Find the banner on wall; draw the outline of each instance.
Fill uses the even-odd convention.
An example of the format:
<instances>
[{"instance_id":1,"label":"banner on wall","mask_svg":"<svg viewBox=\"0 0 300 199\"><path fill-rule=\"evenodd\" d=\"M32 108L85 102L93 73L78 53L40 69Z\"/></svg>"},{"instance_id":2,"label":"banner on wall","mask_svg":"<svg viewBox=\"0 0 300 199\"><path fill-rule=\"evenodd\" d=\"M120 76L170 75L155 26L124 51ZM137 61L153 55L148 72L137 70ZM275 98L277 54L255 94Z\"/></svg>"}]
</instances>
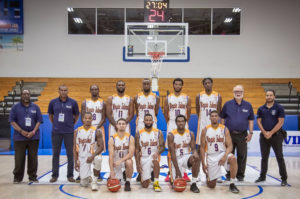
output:
<instances>
[{"instance_id":1,"label":"banner on wall","mask_svg":"<svg viewBox=\"0 0 300 199\"><path fill-rule=\"evenodd\" d=\"M22 34L24 33L23 16L23 0L1 0L0 3L0 34Z\"/></svg>"},{"instance_id":2,"label":"banner on wall","mask_svg":"<svg viewBox=\"0 0 300 199\"><path fill-rule=\"evenodd\" d=\"M284 156L295 156L299 157L300 155L300 131L287 131L287 137L283 142L283 150ZM248 155L255 156L260 156L261 154L259 140L260 135L260 131L254 131L254 133L252 137L252 139L248 145ZM272 149L271 150L270 155L272 156L276 156L275 155Z\"/></svg>"},{"instance_id":3,"label":"banner on wall","mask_svg":"<svg viewBox=\"0 0 300 199\"><path fill-rule=\"evenodd\" d=\"M0 52L3 51L14 51L16 52L23 51L23 35L0 35Z\"/></svg>"}]
</instances>

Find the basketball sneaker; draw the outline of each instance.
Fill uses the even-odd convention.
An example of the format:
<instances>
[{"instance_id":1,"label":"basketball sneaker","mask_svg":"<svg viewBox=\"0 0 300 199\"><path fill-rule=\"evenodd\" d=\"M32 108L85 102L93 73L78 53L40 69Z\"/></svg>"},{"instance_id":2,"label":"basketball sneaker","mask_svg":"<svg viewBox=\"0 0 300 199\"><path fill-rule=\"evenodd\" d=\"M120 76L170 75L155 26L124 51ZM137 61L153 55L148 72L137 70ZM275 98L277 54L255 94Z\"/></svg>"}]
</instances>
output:
<instances>
[{"instance_id":1,"label":"basketball sneaker","mask_svg":"<svg viewBox=\"0 0 300 199\"><path fill-rule=\"evenodd\" d=\"M164 181L167 182L171 181L170 180L169 175L167 175Z\"/></svg>"},{"instance_id":2,"label":"basketball sneaker","mask_svg":"<svg viewBox=\"0 0 300 199\"><path fill-rule=\"evenodd\" d=\"M103 180L103 178L101 176L100 174L97 180L97 182L102 182Z\"/></svg>"},{"instance_id":3,"label":"basketball sneaker","mask_svg":"<svg viewBox=\"0 0 300 199\"><path fill-rule=\"evenodd\" d=\"M183 180L184 179L187 181L185 182L190 182L191 181L186 172L184 172Z\"/></svg>"},{"instance_id":4,"label":"basketball sneaker","mask_svg":"<svg viewBox=\"0 0 300 199\"><path fill-rule=\"evenodd\" d=\"M78 176L75 181L76 183L80 183L80 176Z\"/></svg>"},{"instance_id":5,"label":"basketball sneaker","mask_svg":"<svg viewBox=\"0 0 300 199\"><path fill-rule=\"evenodd\" d=\"M92 176L92 180L91 187L92 191L98 191L97 180L98 178L96 176Z\"/></svg>"},{"instance_id":6,"label":"basketball sneaker","mask_svg":"<svg viewBox=\"0 0 300 199\"><path fill-rule=\"evenodd\" d=\"M198 188L196 183L192 183L191 188L190 186L190 190L194 193L200 193L200 192L199 188Z\"/></svg>"},{"instance_id":7,"label":"basketball sneaker","mask_svg":"<svg viewBox=\"0 0 300 199\"><path fill-rule=\"evenodd\" d=\"M131 182L127 181L126 180L125 185L124 191L131 191L130 183Z\"/></svg>"},{"instance_id":8,"label":"basketball sneaker","mask_svg":"<svg viewBox=\"0 0 300 199\"><path fill-rule=\"evenodd\" d=\"M229 189L231 192L236 194L240 192L238 188L236 187L234 183L231 183L229 187Z\"/></svg>"},{"instance_id":9,"label":"basketball sneaker","mask_svg":"<svg viewBox=\"0 0 300 199\"><path fill-rule=\"evenodd\" d=\"M155 181L153 184L153 188L155 192L161 192L161 188L158 181Z\"/></svg>"}]
</instances>

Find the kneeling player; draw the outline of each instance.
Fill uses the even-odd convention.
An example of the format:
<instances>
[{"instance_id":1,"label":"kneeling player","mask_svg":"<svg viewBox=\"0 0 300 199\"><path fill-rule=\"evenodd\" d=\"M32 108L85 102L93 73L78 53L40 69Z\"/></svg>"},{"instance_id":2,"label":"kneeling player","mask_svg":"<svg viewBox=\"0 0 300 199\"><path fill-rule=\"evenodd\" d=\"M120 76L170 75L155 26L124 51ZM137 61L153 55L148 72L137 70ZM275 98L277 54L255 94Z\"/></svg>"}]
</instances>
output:
<instances>
[{"instance_id":1,"label":"kneeling player","mask_svg":"<svg viewBox=\"0 0 300 199\"><path fill-rule=\"evenodd\" d=\"M153 128L153 116L150 114L145 114L144 119L144 128L136 132L135 139L136 144L135 153L136 160L137 170L141 175L141 182L143 187L146 188L148 187L151 181L151 169L153 168L154 177L154 181L153 188L156 192L160 192L161 188L158 181L160 170L159 159L160 155L164 150L164 141L163 136L161 131L156 128Z\"/></svg>"},{"instance_id":2,"label":"kneeling player","mask_svg":"<svg viewBox=\"0 0 300 199\"><path fill-rule=\"evenodd\" d=\"M214 110L210 114L211 125L207 125L203 130L201 136L201 145L200 151L202 160L202 164L203 170L207 177L207 186L210 188L215 188L216 184L218 178L222 176L221 166L224 166L226 170L230 170L230 186L229 188L232 193L239 193L239 189L235 186L234 181L236 177L237 169L237 162L235 156L231 153L232 149L232 144L230 135L228 129L223 125L219 123L219 116L218 112ZM206 162L205 159L205 152L206 154ZM207 149L204 147L207 146Z\"/></svg>"},{"instance_id":3,"label":"kneeling player","mask_svg":"<svg viewBox=\"0 0 300 199\"><path fill-rule=\"evenodd\" d=\"M117 122L116 126L117 130L115 134L109 138L108 148L109 152L110 178L114 179L115 178L121 180L123 177L123 169L125 169L126 177L125 187L124 190L127 191L131 191L130 182L133 172L133 163L132 159L134 152L135 148L134 143L134 139L130 134L129 132L125 132L127 124L125 119L121 118Z\"/></svg>"},{"instance_id":4,"label":"kneeling player","mask_svg":"<svg viewBox=\"0 0 300 199\"><path fill-rule=\"evenodd\" d=\"M199 169L200 159L195 146L195 138L194 133L185 128L186 120L185 116L181 115L177 115L175 122L176 121L177 128L170 133L168 133L168 146L169 152L171 156L172 165L170 169L171 181L172 182L174 177L177 178L182 178L183 172L183 168L188 169L192 168L192 184L190 190L195 193L199 193L200 191L196 183L198 175Z\"/></svg>"},{"instance_id":5,"label":"kneeling player","mask_svg":"<svg viewBox=\"0 0 300 199\"><path fill-rule=\"evenodd\" d=\"M92 182L91 187L94 192L98 190L97 184L97 180L99 176L100 172L102 159L100 155L103 150L104 146L101 129L96 130L96 127L91 125L92 119L92 114L89 112L85 112L83 118L83 123L84 125L76 129L74 133L74 150L75 168L77 172L78 170L81 177L80 184L85 187L87 187L89 183L89 179L91 175L92 175ZM92 174L91 167L92 162L95 170L93 170L94 176Z\"/></svg>"}]
</instances>

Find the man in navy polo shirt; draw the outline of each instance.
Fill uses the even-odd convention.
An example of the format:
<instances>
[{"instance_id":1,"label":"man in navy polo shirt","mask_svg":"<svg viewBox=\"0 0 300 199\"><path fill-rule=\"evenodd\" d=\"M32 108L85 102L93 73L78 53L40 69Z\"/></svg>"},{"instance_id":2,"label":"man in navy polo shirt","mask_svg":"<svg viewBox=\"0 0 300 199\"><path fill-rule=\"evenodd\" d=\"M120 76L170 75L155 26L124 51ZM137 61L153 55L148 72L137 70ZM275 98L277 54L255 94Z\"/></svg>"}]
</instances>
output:
<instances>
[{"instance_id":1,"label":"man in navy polo shirt","mask_svg":"<svg viewBox=\"0 0 300 199\"><path fill-rule=\"evenodd\" d=\"M53 125L52 132L52 146L53 150L52 169L52 177L49 181L52 183L57 181L59 174L59 158L61 149L62 141L64 140L67 156L68 162L67 173L67 177L69 182L75 182L73 175L74 164L73 157L73 143L74 129L74 125L77 121L79 116L79 110L77 102L73 99L68 97L68 87L62 84L59 88L59 97L52 100L49 105L48 110L49 118Z\"/></svg>"},{"instance_id":2,"label":"man in navy polo shirt","mask_svg":"<svg viewBox=\"0 0 300 199\"><path fill-rule=\"evenodd\" d=\"M282 126L284 122L285 115L283 107L275 102L275 90L266 90L266 104L262 106L258 109L257 116L257 122L258 126L261 131L260 138L260 146L262 159L261 160L261 170L260 177L254 182L261 182L265 181L268 168L268 160L270 152L270 148L272 147L276 156L282 181L281 183L282 187L287 185L287 173L284 159L282 149L282 145L284 137L282 130Z\"/></svg>"},{"instance_id":3,"label":"man in navy polo shirt","mask_svg":"<svg viewBox=\"0 0 300 199\"><path fill-rule=\"evenodd\" d=\"M13 140L14 140L15 156L15 167L13 171L14 177L14 184L18 184L22 182L24 175L26 152L27 149L28 157L28 164L27 171L29 178L29 182L38 182L37 177L38 160L37 155L39 144L40 135L39 130L39 126L43 121L40 109L36 104L30 102L30 90L23 90L21 94L21 102L14 105L11 110L9 120L14 129Z\"/></svg>"},{"instance_id":4,"label":"man in navy polo shirt","mask_svg":"<svg viewBox=\"0 0 300 199\"><path fill-rule=\"evenodd\" d=\"M233 88L234 99L230 100L225 103L221 112L221 119L222 117L221 123L225 125L229 130L232 139L233 147L232 153L235 154L235 149L237 149L237 153L238 171L236 176L239 181L243 181L245 172L247 156L247 143L251 140L253 132L253 125L254 115L252 105L248 102L243 99L244 89L242 85L238 85ZM228 172L226 176L228 181L230 178L230 173ZM247 130L249 126L249 135Z\"/></svg>"}]
</instances>

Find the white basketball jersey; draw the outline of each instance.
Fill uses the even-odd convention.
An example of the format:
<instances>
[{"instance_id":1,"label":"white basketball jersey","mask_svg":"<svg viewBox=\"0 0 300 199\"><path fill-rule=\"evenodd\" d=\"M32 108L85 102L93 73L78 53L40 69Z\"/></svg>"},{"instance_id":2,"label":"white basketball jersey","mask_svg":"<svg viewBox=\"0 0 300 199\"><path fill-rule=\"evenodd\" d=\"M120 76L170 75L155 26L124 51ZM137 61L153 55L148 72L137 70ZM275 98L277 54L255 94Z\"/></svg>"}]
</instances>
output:
<instances>
[{"instance_id":1,"label":"white basketball jersey","mask_svg":"<svg viewBox=\"0 0 300 199\"><path fill-rule=\"evenodd\" d=\"M87 98L85 101L86 107L86 112L91 112L92 114L92 124L93 126L97 126L101 120L102 118L102 114L104 101L103 100L99 98L98 100L94 101L90 98Z\"/></svg>"},{"instance_id":2,"label":"white basketball jersey","mask_svg":"<svg viewBox=\"0 0 300 199\"><path fill-rule=\"evenodd\" d=\"M184 156L182 155L190 154L190 148L191 136L191 132L187 129L184 130L186 131L182 134L180 134L176 129L171 132L172 133L174 137L175 151L177 157Z\"/></svg>"},{"instance_id":3,"label":"white basketball jersey","mask_svg":"<svg viewBox=\"0 0 300 199\"><path fill-rule=\"evenodd\" d=\"M175 120L178 115L182 115L187 116L187 111L188 97L186 94L182 93L178 96L177 96L174 94L172 94L168 95L168 99L169 113L169 120L171 121L175 121Z\"/></svg>"},{"instance_id":4,"label":"white basketball jersey","mask_svg":"<svg viewBox=\"0 0 300 199\"><path fill-rule=\"evenodd\" d=\"M207 150L207 154L210 155L221 153L226 151L225 140L225 126L221 124L218 124L220 125L216 128L214 128L210 125L207 125L206 128L207 129L206 136L205 141L206 139Z\"/></svg>"},{"instance_id":5,"label":"white basketball jersey","mask_svg":"<svg viewBox=\"0 0 300 199\"><path fill-rule=\"evenodd\" d=\"M78 152L78 156L81 157L87 157L95 153L95 149L96 143L95 139L96 135L96 127L92 126L88 129L87 130L82 126L78 128L77 127L76 145L76 151Z\"/></svg>"},{"instance_id":6,"label":"white basketball jersey","mask_svg":"<svg viewBox=\"0 0 300 199\"><path fill-rule=\"evenodd\" d=\"M122 138L119 137L117 133L112 136L114 141L114 161L120 160L121 159L126 156L129 152L130 134L126 132Z\"/></svg>"},{"instance_id":7,"label":"white basketball jersey","mask_svg":"<svg viewBox=\"0 0 300 199\"><path fill-rule=\"evenodd\" d=\"M147 114L151 114L153 118L154 121L156 121L155 109L156 103L156 95L155 93L151 93L147 96L145 96L143 92L140 92L137 97L138 115L137 121L139 122L143 122L144 120L144 115Z\"/></svg>"},{"instance_id":8,"label":"white basketball jersey","mask_svg":"<svg viewBox=\"0 0 300 199\"><path fill-rule=\"evenodd\" d=\"M142 156L150 156L158 151L159 143L159 135L160 131L158 129L154 128L153 128L151 132L147 132L145 129L141 129L139 132L139 141L141 149Z\"/></svg>"},{"instance_id":9,"label":"white basketball jersey","mask_svg":"<svg viewBox=\"0 0 300 199\"><path fill-rule=\"evenodd\" d=\"M200 116L200 122L199 120L200 125L199 132L201 132L203 128L210 124L211 124L210 117L210 112L214 110L217 110L217 106L219 97L219 94L218 93L214 91L209 95L204 91L202 91L199 95Z\"/></svg>"},{"instance_id":10,"label":"white basketball jersey","mask_svg":"<svg viewBox=\"0 0 300 199\"><path fill-rule=\"evenodd\" d=\"M122 96L124 97L120 97L116 94L112 96L112 114L115 121L117 121L121 118L127 119L129 112L130 101L130 97L127 95Z\"/></svg>"}]
</instances>

